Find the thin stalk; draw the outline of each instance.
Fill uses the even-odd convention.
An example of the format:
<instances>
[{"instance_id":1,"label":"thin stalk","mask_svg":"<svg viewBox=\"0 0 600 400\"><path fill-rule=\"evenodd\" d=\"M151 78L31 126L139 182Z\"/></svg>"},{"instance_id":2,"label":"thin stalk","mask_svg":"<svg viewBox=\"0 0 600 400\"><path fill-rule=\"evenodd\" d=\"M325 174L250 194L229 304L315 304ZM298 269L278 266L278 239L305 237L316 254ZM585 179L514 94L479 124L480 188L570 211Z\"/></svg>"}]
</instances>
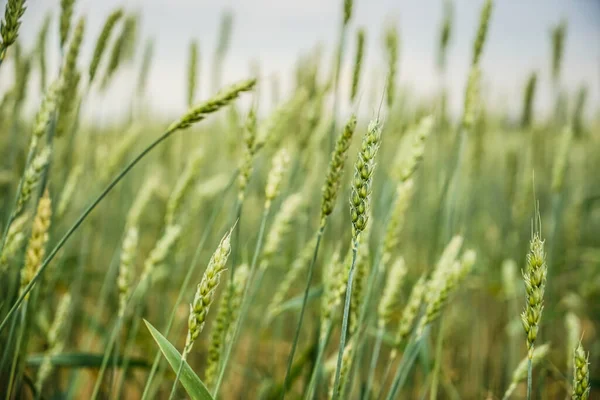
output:
<instances>
[{"instance_id":1,"label":"thin stalk","mask_svg":"<svg viewBox=\"0 0 600 400\"><path fill-rule=\"evenodd\" d=\"M10 372L8 383L8 387L6 395L6 400L10 400L12 393L13 385L17 378L15 375L18 360L19 356L22 337L24 336L25 330L26 320L27 306L27 302L22 310L21 317L21 325L17 336L17 340L12 362Z\"/></svg>"},{"instance_id":2,"label":"thin stalk","mask_svg":"<svg viewBox=\"0 0 600 400\"><path fill-rule=\"evenodd\" d=\"M182 355L179 367L176 376L174 383L173 383L171 391L169 396L169 400L173 400L175 396L176 391L183 367L185 363L189 352L184 349Z\"/></svg>"},{"instance_id":3,"label":"thin stalk","mask_svg":"<svg viewBox=\"0 0 600 400\"><path fill-rule=\"evenodd\" d=\"M531 400L532 384L532 359L530 356L528 360L527 380L527 400Z\"/></svg>"},{"instance_id":4,"label":"thin stalk","mask_svg":"<svg viewBox=\"0 0 600 400\"><path fill-rule=\"evenodd\" d=\"M320 339L318 351L313 370L311 376L308 388L307 395L305 396L305 400L312 400L316 389L317 383L317 379L321 366L322 359L329 339L331 335L333 326L332 322L328 321L325 331L325 335Z\"/></svg>"},{"instance_id":5,"label":"thin stalk","mask_svg":"<svg viewBox=\"0 0 600 400\"><path fill-rule=\"evenodd\" d=\"M261 334L266 327L266 324L260 323L255 332L251 341L251 346L249 350L245 361L249 364L255 357L258 349L258 344ZM257 295L266 271L266 268L259 266L258 272L254 282L254 290L249 295L248 304L256 304L255 301ZM248 382L247 381L252 375L249 373L244 374L244 378L242 382L242 387L247 387Z\"/></svg>"},{"instance_id":6,"label":"thin stalk","mask_svg":"<svg viewBox=\"0 0 600 400\"><path fill-rule=\"evenodd\" d=\"M436 346L435 361L432 378L431 385L430 396L430 400L434 400L438 398L437 395L438 391L439 377L441 365L442 352L443 348L443 339L444 335L445 319L442 318L439 329L437 337Z\"/></svg>"},{"instance_id":7,"label":"thin stalk","mask_svg":"<svg viewBox=\"0 0 600 400\"><path fill-rule=\"evenodd\" d=\"M358 249L358 241L355 239L352 244L352 262L348 277L345 299L341 334L340 339L334 383L334 387L333 400L337 400L339 396L339 386L341 370L343 355L346 344L348 329L348 324L350 309L350 303L352 292L353 280L355 271L355 267Z\"/></svg>"},{"instance_id":8,"label":"thin stalk","mask_svg":"<svg viewBox=\"0 0 600 400\"><path fill-rule=\"evenodd\" d=\"M9 333L7 341L5 342L3 352L2 359L0 362L0 371L4 370L4 366L8 359L8 357L10 346L13 340L13 337L15 333L15 329L17 325L17 320L16 315L12 319L11 321Z\"/></svg>"},{"instance_id":9,"label":"thin stalk","mask_svg":"<svg viewBox=\"0 0 600 400\"><path fill-rule=\"evenodd\" d=\"M5 326L7 322L17 309L19 308L25 297L31 290L49 264L72 235L95 208L138 162L142 159L152 150L162 142L172 135L176 131L172 130L167 130L133 159L108 185L96 199L88 206L71 227L59 241L46 258L30 282L25 288L22 293L9 311L0 325L0 333Z\"/></svg>"},{"instance_id":10,"label":"thin stalk","mask_svg":"<svg viewBox=\"0 0 600 400\"><path fill-rule=\"evenodd\" d=\"M430 326L427 326L422 334L419 338L413 338L406 347L399 365L390 390L387 397L387 400L393 400L397 395L398 391L402 388L415 361L422 345L428 335L430 330Z\"/></svg>"},{"instance_id":11,"label":"thin stalk","mask_svg":"<svg viewBox=\"0 0 600 400\"><path fill-rule=\"evenodd\" d=\"M261 249L265 231L266 221L269 215L270 207L264 209L261 221L257 240L249 273L247 281L242 298L241 312L237 316L234 332L230 342L227 347L220 371L213 393L213 397L216 397L222 383L225 373L227 364L231 355L232 349L239 334L250 303L247 300L249 290L256 268L259 254Z\"/></svg>"},{"instance_id":12,"label":"thin stalk","mask_svg":"<svg viewBox=\"0 0 600 400\"><path fill-rule=\"evenodd\" d=\"M375 371L378 361L381 349L383 338L384 329L384 325L380 325L378 329L371 359L369 374L366 386L365 388L366 398L370 398L369 394L371 390L373 381L374 379Z\"/></svg>"},{"instance_id":13,"label":"thin stalk","mask_svg":"<svg viewBox=\"0 0 600 400\"><path fill-rule=\"evenodd\" d=\"M123 389L125 381L127 369L128 369L130 360L129 354L129 350L134 344L139 330L140 324L142 320L141 315L143 310L140 306L136 311L132 320L132 324L133 324L128 333L127 338L121 359L121 371L122 378L117 389L117 398L122 398L121 393ZM112 391L111 396L112 398Z\"/></svg>"},{"instance_id":14,"label":"thin stalk","mask_svg":"<svg viewBox=\"0 0 600 400\"><path fill-rule=\"evenodd\" d=\"M385 386L390 374L393 363L396 359L397 353L396 349L394 349L391 354L390 356L383 375L383 379L381 381L381 386L379 390L379 392L376 398L377 400L381 400L384 392Z\"/></svg>"},{"instance_id":15,"label":"thin stalk","mask_svg":"<svg viewBox=\"0 0 600 400\"><path fill-rule=\"evenodd\" d=\"M171 329L176 315L176 311L183 298L193 274L199 261L200 256L216 218L222 209L224 204L223 202L219 202L218 206L212 208L212 212L210 216L202 237L197 245L195 253L185 276L167 324L166 328L163 331L166 338L169 334ZM142 400L146 400L149 394L151 384L156 373L162 356L161 350L158 350L154 358L150 373L146 381L142 396ZM236 170L227 186L221 193L221 197L224 197L233 185L238 174L238 170Z\"/></svg>"},{"instance_id":16,"label":"thin stalk","mask_svg":"<svg viewBox=\"0 0 600 400\"><path fill-rule=\"evenodd\" d=\"M16 193L14 202L13 209L5 226L0 247L0 256L1 256L5 246L9 229L14 221L19 215L19 213L17 213L15 208L18 202L24 181L25 173L32 161L35 154L35 149L30 145L23 173L20 178Z\"/></svg>"},{"instance_id":17,"label":"thin stalk","mask_svg":"<svg viewBox=\"0 0 600 400\"><path fill-rule=\"evenodd\" d=\"M103 378L111 353L122 323L123 321L123 316L119 316L114 326L108 341L104 354L101 365L95 384L91 398L93 400L97 398L99 393Z\"/></svg>"},{"instance_id":18,"label":"thin stalk","mask_svg":"<svg viewBox=\"0 0 600 400\"><path fill-rule=\"evenodd\" d=\"M318 255L320 244L326 225L326 221L323 221L317 235L315 248L309 269L305 288L304 292L302 305L298 322L295 332L291 350L288 359L284 381L284 385L281 397L283 400L287 391L295 352L296 350L299 339L304 316L311 284L314 272L314 268Z\"/></svg>"}]
</instances>

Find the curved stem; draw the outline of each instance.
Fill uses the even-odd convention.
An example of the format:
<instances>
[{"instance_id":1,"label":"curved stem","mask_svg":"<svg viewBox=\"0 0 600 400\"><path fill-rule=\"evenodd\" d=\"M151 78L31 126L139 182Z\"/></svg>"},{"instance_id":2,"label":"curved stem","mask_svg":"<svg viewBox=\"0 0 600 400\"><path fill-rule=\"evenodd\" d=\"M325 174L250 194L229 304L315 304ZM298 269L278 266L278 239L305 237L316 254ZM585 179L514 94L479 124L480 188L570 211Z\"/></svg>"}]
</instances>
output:
<instances>
[{"instance_id":1,"label":"curved stem","mask_svg":"<svg viewBox=\"0 0 600 400\"><path fill-rule=\"evenodd\" d=\"M225 374L227 364L231 355L232 349L239 334L249 306L248 295L254 273L255 273L259 254L261 249L265 231L266 221L269 215L270 207L264 209L263 215L261 221L257 240L250 269L242 298L242 303L240 312L237 317L234 331L231 340L228 344L220 371L213 393L213 397L217 396L219 390Z\"/></svg>"},{"instance_id":2,"label":"curved stem","mask_svg":"<svg viewBox=\"0 0 600 400\"><path fill-rule=\"evenodd\" d=\"M288 361L284 381L284 385L281 397L283 399L287 391L290 377L290 373L292 368L294 355L296 350L299 339L304 316L313 275L321 240L325 229L326 223L324 222L321 226L318 232L315 248L310 266L308 271L308 275L304 292L301 310L297 326L295 332L291 351L288 357Z\"/></svg>"},{"instance_id":3,"label":"curved stem","mask_svg":"<svg viewBox=\"0 0 600 400\"><path fill-rule=\"evenodd\" d=\"M11 308L0 325L0 333L5 326L7 322L16 310L19 308L25 297L31 290L44 271L59 251L78 228L89 215L108 194L125 176L132 168L152 150L176 131L170 130L164 133L147 147L124 168L108 185L102 192L79 217L76 221L55 246L46 258L30 282L25 288L17 300Z\"/></svg>"},{"instance_id":4,"label":"curved stem","mask_svg":"<svg viewBox=\"0 0 600 400\"><path fill-rule=\"evenodd\" d=\"M339 387L343 355L347 337L350 308L354 274L358 248L358 241L354 238L352 245L352 262L348 277L345 299L341 333L337 361L334 384L333 400L337 400L339 397Z\"/></svg>"}]
</instances>

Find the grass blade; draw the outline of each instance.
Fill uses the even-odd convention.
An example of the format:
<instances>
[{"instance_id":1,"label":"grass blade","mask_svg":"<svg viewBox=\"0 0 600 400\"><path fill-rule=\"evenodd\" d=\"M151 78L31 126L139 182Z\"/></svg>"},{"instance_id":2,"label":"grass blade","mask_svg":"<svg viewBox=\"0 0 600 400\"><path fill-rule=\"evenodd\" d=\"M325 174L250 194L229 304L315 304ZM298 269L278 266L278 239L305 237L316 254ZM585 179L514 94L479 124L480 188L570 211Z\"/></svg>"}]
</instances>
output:
<instances>
[{"instance_id":1,"label":"grass blade","mask_svg":"<svg viewBox=\"0 0 600 400\"><path fill-rule=\"evenodd\" d=\"M194 372L187 362L183 362L183 370L180 376L180 380L188 395L194 400L213 400L213 398L201 380ZM157 344L173 370L173 371L177 371L182 362L180 353L175 348L162 334L151 325L148 321L144 320L145 323Z\"/></svg>"}]
</instances>

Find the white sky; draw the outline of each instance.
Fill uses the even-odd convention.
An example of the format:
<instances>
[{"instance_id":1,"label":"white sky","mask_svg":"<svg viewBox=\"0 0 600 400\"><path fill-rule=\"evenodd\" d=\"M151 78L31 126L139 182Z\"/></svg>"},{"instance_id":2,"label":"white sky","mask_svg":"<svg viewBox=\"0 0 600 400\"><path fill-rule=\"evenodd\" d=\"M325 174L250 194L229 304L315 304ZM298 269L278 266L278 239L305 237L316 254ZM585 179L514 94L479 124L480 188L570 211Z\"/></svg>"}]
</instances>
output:
<instances>
[{"instance_id":1,"label":"white sky","mask_svg":"<svg viewBox=\"0 0 600 400\"><path fill-rule=\"evenodd\" d=\"M190 0L77 0L76 13L86 15L88 24L84 44L83 60L87 66L93 45L108 13L119 5L142 14L141 36L155 38L155 50L147 100L155 111L166 114L179 113L185 109L185 87L189 40L195 37L201 44L201 75L199 83L202 96L209 96L210 58L214 51L221 13L227 8L234 12L233 36L223 75L224 83L250 76L250 62L259 60L262 75L278 74L283 89L289 87L295 62L299 54L309 50L319 43L327 50L326 62L337 41L342 0L228 0L222 1ZM582 83L589 85L587 116L598 109L600 98L600 2L592 0L496 0L482 64L488 103L517 112L521 106L523 85L533 69L539 72L537 108L546 110L552 99L549 75L551 47L549 28L563 17L569 21L563 68L563 86L573 93ZM355 30L362 25L367 31L367 71L362 80L365 95L375 69L385 71L385 64L382 52L382 31L386 21L396 22L401 39L399 81L421 95L431 95L439 84L435 66L438 31L442 13L442 0L356 0L346 53L345 72L349 76L353 57ZM447 79L451 94L451 105L454 110L459 110L482 0L456 0ZM89 103L87 112L103 118L123 111L123 100L127 101L135 84L137 67L120 72L109 93L103 98L95 98ZM59 0L29 0L21 34L22 42L30 49L44 15L51 10L55 18L59 13ZM57 49L57 25L54 21L50 43L52 48ZM0 83L6 78L8 68L2 68ZM59 52L54 49L54 67ZM140 42L138 49L139 57L143 46Z\"/></svg>"}]
</instances>

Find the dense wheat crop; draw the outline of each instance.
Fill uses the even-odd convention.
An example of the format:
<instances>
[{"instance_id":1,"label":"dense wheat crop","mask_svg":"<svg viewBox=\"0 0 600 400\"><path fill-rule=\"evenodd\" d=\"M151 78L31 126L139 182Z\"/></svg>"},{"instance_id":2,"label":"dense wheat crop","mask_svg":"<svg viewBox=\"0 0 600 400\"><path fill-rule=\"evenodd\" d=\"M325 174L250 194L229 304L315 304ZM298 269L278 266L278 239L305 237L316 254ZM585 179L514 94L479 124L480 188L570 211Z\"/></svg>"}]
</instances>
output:
<instances>
[{"instance_id":1,"label":"dense wheat crop","mask_svg":"<svg viewBox=\"0 0 600 400\"><path fill-rule=\"evenodd\" d=\"M436 94L422 99L401 87L402 29L392 23L379 27L355 27L353 0L340 1L337 48L327 58L319 49L300 55L291 88L282 91L256 68L243 80L225 83L222 74L230 46L235 10L222 18L214 54L193 38L179 61L188 109L168 120L156 116L143 100L152 63L152 43L143 46L138 24L145 10L114 9L96 32L90 28L72 0L57 0L32 49L21 44L18 36L35 1L6 0L0 37L0 186L0 399L190 398L195 399L532 399L597 398L600 394L600 123L591 116L599 104L586 104L586 86L575 92L561 84L567 20L556 24L548 37L554 111L546 116L534 111L540 83L534 70L523 84L523 95L509 100L523 111L512 119L485 92L483 82L491 80L482 63L490 49L486 41L495 10L493 0L478 1L478 25L474 26L461 113L447 111L446 61L455 21L449 0L439 25L422 29L439 29L436 64L440 79ZM123 66L137 70L137 87L130 98L118 98L127 117L102 122L84 117L93 95L108 96ZM376 57L385 84L373 81L365 69L367 57ZM379 55L364 51L368 35L380 37ZM60 69L47 69L47 56L60 53ZM58 31L60 44L47 40L49 28ZM352 69L351 79L340 79L343 64ZM199 85L211 89L211 96L199 97Z\"/></svg>"}]
</instances>

